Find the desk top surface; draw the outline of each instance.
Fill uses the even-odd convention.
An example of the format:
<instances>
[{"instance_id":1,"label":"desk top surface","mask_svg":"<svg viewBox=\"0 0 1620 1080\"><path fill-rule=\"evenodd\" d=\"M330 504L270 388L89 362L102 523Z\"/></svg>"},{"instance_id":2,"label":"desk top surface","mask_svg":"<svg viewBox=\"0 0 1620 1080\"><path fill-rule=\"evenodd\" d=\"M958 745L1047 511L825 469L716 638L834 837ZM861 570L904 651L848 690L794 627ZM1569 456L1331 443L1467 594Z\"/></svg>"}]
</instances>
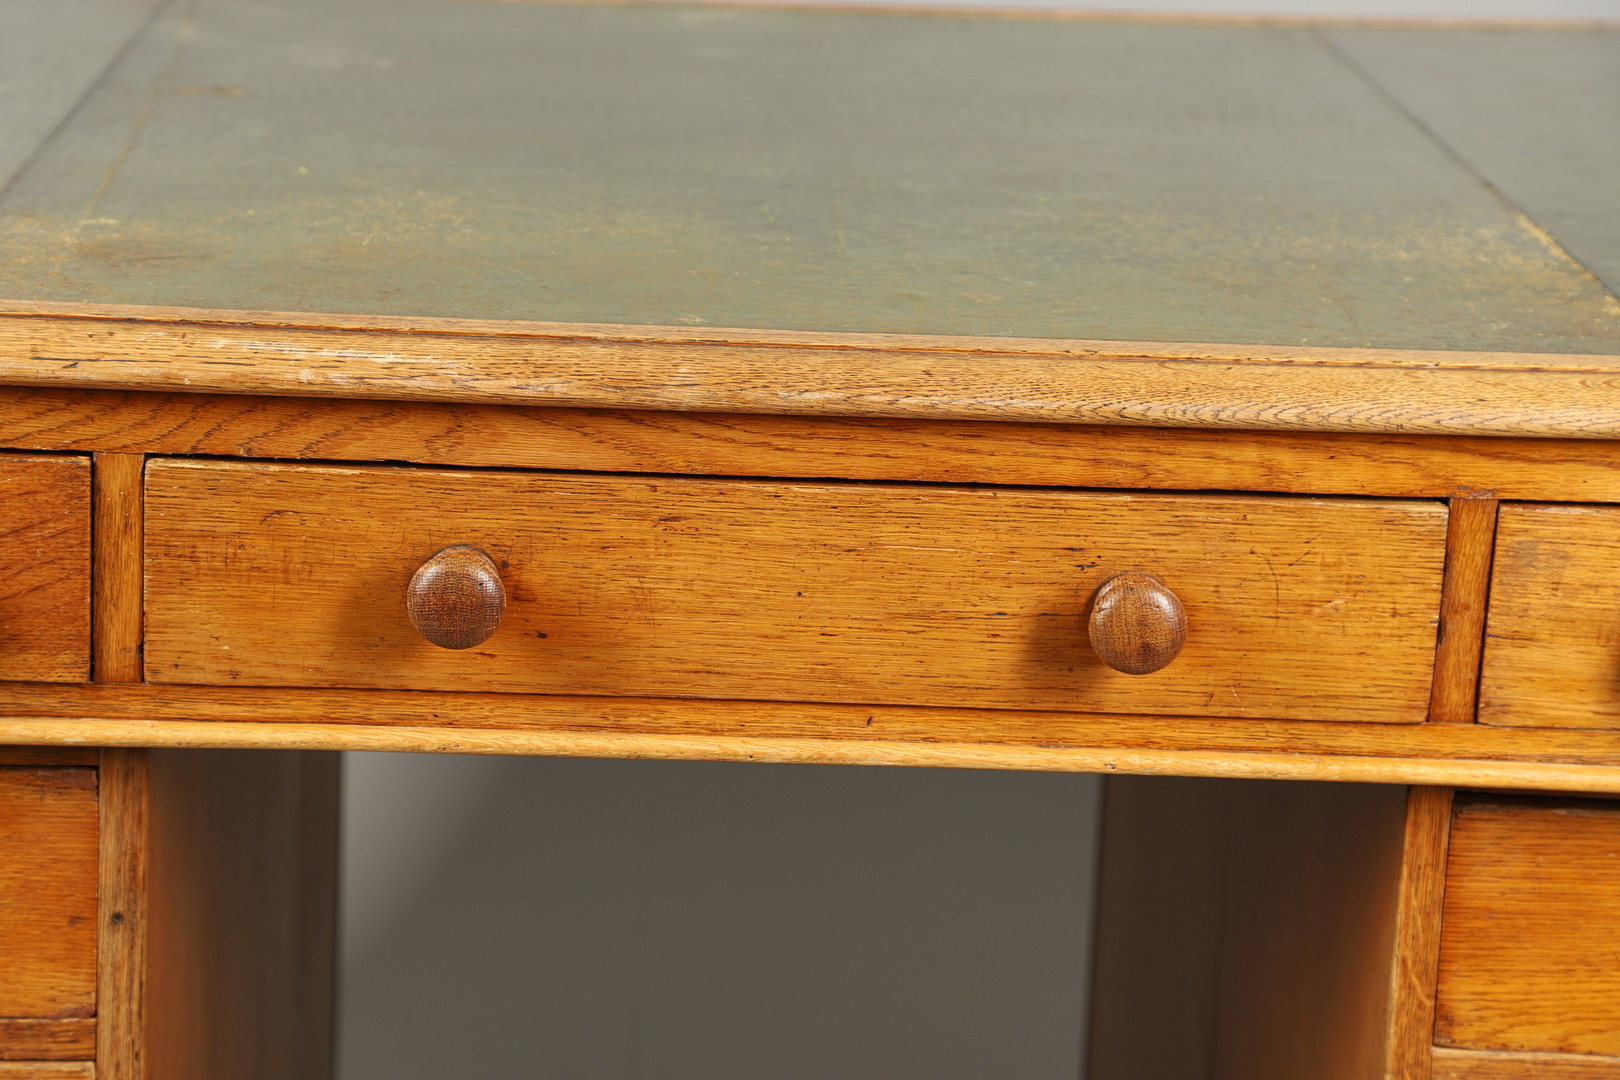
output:
<instances>
[{"instance_id":1,"label":"desk top surface","mask_svg":"<svg viewBox=\"0 0 1620 1080\"><path fill-rule=\"evenodd\" d=\"M36 301L701 327L1620 355L1620 127L1620 29L1397 28L421 0L206 0L161 6L142 24L137 0L105 0L123 13L94 31L40 25L38 38L82 65L111 60L78 94L45 80L12 92L22 123L0 149L0 297Z\"/></svg>"}]
</instances>

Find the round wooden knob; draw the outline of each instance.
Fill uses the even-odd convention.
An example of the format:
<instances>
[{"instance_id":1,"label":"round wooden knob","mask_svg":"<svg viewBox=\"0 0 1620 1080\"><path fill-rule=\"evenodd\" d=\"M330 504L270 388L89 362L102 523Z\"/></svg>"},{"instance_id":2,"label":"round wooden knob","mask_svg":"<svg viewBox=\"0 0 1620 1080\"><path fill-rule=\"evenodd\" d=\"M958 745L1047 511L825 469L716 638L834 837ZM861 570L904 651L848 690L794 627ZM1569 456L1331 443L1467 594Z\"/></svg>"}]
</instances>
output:
<instances>
[{"instance_id":1,"label":"round wooden knob","mask_svg":"<svg viewBox=\"0 0 1620 1080\"><path fill-rule=\"evenodd\" d=\"M1176 658L1185 643L1187 627L1185 610L1179 598L1157 578L1145 572L1129 571L1109 577L1096 590L1088 626L1090 640L1098 656L1113 669L1128 674L1147 674L1160 670Z\"/></svg>"},{"instance_id":2,"label":"round wooden knob","mask_svg":"<svg viewBox=\"0 0 1620 1080\"><path fill-rule=\"evenodd\" d=\"M424 562L414 574L406 592L407 613L413 626L428 641L443 648L458 650L471 648L486 641L497 629L505 611L506 595L496 564L483 550L469 545L456 545L443 549Z\"/></svg>"}]
</instances>

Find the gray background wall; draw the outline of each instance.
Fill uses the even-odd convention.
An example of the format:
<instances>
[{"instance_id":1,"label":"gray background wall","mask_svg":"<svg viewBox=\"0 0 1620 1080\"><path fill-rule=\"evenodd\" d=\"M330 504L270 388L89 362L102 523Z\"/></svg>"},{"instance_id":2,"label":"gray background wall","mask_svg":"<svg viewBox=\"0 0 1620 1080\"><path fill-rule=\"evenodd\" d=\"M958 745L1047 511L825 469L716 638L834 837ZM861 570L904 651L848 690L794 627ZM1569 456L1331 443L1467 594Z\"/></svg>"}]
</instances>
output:
<instances>
[{"instance_id":1,"label":"gray background wall","mask_svg":"<svg viewBox=\"0 0 1620 1080\"><path fill-rule=\"evenodd\" d=\"M943 770L349 754L346 763L344 949L339 1073L344 1080L550 1077L681 1080L893 1080L897 1078L1071 1080L1079 1075L1089 964L1099 782L1096 777Z\"/></svg>"}]
</instances>

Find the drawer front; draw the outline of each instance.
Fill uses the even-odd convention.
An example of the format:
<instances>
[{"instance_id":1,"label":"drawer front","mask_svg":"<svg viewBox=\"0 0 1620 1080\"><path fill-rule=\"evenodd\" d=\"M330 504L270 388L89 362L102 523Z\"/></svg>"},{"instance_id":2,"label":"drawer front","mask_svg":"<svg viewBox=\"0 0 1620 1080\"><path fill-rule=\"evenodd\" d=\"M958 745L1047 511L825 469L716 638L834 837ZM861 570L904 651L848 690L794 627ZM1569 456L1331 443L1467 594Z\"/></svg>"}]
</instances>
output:
<instances>
[{"instance_id":1,"label":"drawer front","mask_svg":"<svg viewBox=\"0 0 1620 1080\"><path fill-rule=\"evenodd\" d=\"M292 466L169 461L148 466L146 678L155 682L472 689L578 694L710 697L1399 721L1423 720L1432 666L1446 518L1440 503L1099 493ZM428 645L408 623L403 594L419 564L451 544L477 544L501 563L509 605L495 636L463 653ZM1105 666L1087 644L1088 599L1103 579L1126 570L1149 570L1181 597L1190 627L1182 655L1155 675L1122 675Z\"/></svg>"},{"instance_id":2,"label":"drawer front","mask_svg":"<svg viewBox=\"0 0 1620 1080\"><path fill-rule=\"evenodd\" d=\"M84 457L0 456L0 532L6 540L0 547L0 680L66 682L88 680L90 661L90 461Z\"/></svg>"},{"instance_id":3,"label":"drawer front","mask_svg":"<svg viewBox=\"0 0 1620 1080\"><path fill-rule=\"evenodd\" d=\"M25 768L0 766L0 1058L8 1057L8 1044L22 1037L24 1025L5 1023L20 1020L69 1020L94 1016L96 995L98 820L95 770L86 768ZM38 1036L38 1024L27 1028L28 1035Z\"/></svg>"},{"instance_id":4,"label":"drawer front","mask_svg":"<svg viewBox=\"0 0 1620 1080\"><path fill-rule=\"evenodd\" d=\"M1508 504L1500 509L1481 686L1480 721L1492 724L1561 727L1620 727L1620 508Z\"/></svg>"},{"instance_id":5,"label":"drawer front","mask_svg":"<svg viewBox=\"0 0 1620 1080\"><path fill-rule=\"evenodd\" d=\"M1528 798L1459 801L1452 827L1444 901L1435 1040L1442 1045L1522 1052L1557 1052L1620 1056L1620 803L1564 801Z\"/></svg>"}]
</instances>

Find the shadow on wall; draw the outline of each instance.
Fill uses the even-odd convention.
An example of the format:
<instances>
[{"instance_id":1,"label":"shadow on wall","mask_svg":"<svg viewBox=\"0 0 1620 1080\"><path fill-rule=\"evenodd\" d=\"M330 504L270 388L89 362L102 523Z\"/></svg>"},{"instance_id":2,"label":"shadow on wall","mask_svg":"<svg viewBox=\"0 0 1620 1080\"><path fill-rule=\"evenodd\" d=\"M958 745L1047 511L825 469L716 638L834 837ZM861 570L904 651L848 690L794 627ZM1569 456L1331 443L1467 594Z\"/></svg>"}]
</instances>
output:
<instances>
[{"instance_id":1,"label":"shadow on wall","mask_svg":"<svg viewBox=\"0 0 1620 1080\"><path fill-rule=\"evenodd\" d=\"M535 1076L637 1080L996 1078L1072 1080L1079 1075L1089 976L1100 781L1092 776L840 767L349 754L345 766L344 955L339 1061L340 1080L492 1080Z\"/></svg>"}]
</instances>

